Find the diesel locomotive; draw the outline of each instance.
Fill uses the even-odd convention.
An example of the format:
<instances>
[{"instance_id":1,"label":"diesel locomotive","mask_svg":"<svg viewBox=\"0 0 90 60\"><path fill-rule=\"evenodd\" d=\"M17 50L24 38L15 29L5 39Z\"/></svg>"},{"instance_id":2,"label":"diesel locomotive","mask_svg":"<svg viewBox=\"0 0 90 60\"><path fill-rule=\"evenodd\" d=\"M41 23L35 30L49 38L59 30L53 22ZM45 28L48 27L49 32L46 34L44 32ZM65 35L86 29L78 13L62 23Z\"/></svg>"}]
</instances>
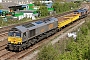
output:
<instances>
[{"instance_id":1,"label":"diesel locomotive","mask_svg":"<svg viewBox=\"0 0 90 60\"><path fill-rule=\"evenodd\" d=\"M57 32L63 27L81 18L83 18L87 16L88 12L88 10L86 9L81 9L74 11L74 12L63 17L56 17L58 18L54 17L51 17L44 20L40 20L38 21L32 22L22 25L11 28L8 33L8 42L7 47L9 50L20 51L21 51L29 47L34 44L35 44L43 39L48 37L56 33Z\"/></svg>"}]
</instances>

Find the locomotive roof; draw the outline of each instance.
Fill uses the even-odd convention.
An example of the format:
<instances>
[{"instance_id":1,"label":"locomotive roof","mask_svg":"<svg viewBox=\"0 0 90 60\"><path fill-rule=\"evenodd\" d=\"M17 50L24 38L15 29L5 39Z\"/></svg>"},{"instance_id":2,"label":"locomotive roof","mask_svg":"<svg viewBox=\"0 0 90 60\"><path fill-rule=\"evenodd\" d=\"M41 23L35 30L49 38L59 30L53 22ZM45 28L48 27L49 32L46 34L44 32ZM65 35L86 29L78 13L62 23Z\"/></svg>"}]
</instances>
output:
<instances>
[{"instance_id":1,"label":"locomotive roof","mask_svg":"<svg viewBox=\"0 0 90 60\"><path fill-rule=\"evenodd\" d=\"M55 21L58 21L57 18L53 17L42 21L38 21L26 24L14 27L16 28L20 31L22 32L26 32L27 30L31 30L39 27L42 26L46 25Z\"/></svg>"},{"instance_id":2,"label":"locomotive roof","mask_svg":"<svg viewBox=\"0 0 90 60\"><path fill-rule=\"evenodd\" d=\"M74 11L75 12L84 12L88 10L86 9L81 9Z\"/></svg>"}]
</instances>

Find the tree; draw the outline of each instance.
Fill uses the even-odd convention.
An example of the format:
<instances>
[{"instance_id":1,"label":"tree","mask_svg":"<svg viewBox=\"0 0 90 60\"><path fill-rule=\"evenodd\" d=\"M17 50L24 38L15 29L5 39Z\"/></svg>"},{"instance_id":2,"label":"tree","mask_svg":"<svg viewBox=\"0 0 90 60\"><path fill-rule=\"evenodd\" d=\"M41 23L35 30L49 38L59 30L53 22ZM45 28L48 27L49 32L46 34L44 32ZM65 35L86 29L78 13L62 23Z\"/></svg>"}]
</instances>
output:
<instances>
[{"instance_id":1,"label":"tree","mask_svg":"<svg viewBox=\"0 0 90 60\"><path fill-rule=\"evenodd\" d=\"M39 10L39 11L42 17L43 16L48 16L48 11L47 7L43 6L41 6Z\"/></svg>"},{"instance_id":2,"label":"tree","mask_svg":"<svg viewBox=\"0 0 90 60\"><path fill-rule=\"evenodd\" d=\"M34 4L37 6L40 6L41 5L40 0L34 0Z\"/></svg>"},{"instance_id":3,"label":"tree","mask_svg":"<svg viewBox=\"0 0 90 60\"><path fill-rule=\"evenodd\" d=\"M57 14L58 13L60 12L60 6L58 2L56 3L55 4L54 2L53 7Z\"/></svg>"}]
</instances>

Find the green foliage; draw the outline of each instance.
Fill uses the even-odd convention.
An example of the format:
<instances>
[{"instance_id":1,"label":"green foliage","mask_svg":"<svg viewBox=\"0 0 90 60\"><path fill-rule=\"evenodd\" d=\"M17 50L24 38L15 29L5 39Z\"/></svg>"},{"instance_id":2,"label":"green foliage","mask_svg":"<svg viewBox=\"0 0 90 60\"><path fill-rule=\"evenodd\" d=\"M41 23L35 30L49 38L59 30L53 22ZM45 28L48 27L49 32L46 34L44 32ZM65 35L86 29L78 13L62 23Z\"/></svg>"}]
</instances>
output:
<instances>
[{"instance_id":1,"label":"green foliage","mask_svg":"<svg viewBox=\"0 0 90 60\"><path fill-rule=\"evenodd\" d=\"M37 60L54 60L58 57L58 53L54 48L52 45L48 45L50 46L45 46L41 51L38 56Z\"/></svg>"},{"instance_id":2,"label":"green foliage","mask_svg":"<svg viewBox=\"0 0 90 60\"><path fill-rule=\"evenodd\" d=\"M60 11L60 7L59 3L54 3L53 6L54 10L55 8L56 13L59 13Z\"/></svg>"},{"instance_id":3,"label":"green foliage","mask_svg":"<svg viewBox=\"0 0 90 60\"><path fill-rule=\"evenodd\" d=\"M85 59L90 60L90 46L89 49L86 53L85 51L84 58Z\"/></svg>"},{"instance_id":4,"label":"green foliage","mask_svg":"<svg viewBox=\"0 0 90 60\"><path fill-rule=\"evenodd\" d=\"M48 16L48 11L47 7L43 6L41 6L39 10L39 11L41 14L41 16Z\"/></svg>"},{"instance_id":5,"label":"green foliage","mask_svg":"<svg viewBox=\"0 0 90 60\"><path fill-rule=\"evenodd\" d=\"M71 10L72 9L76 8L81 5L78 4L80 3L75 3L71 2L67 3L68 2L62 3L57 2L53 4L53 8L55 9L56 13L60 13Z\"/></svg>"},{"instance_id":6,"label":"green foliage","mask_svg":"<svg viewBox=\"0 0 90 60\"><path fill-rule=\"evenodd\" d=\"M90 30L90 22L87 22L87 26Z\"/></svg>"},{"instance_id":7,"label":"green foliage","mask_svg":"<svg viewBox=\"0 0 90 60\"><path fill-rule=\"evenodd\" d=\"M88 27L84 25L84 26L81 27L81 30L82 34L87 35L88 33Z\"/></svg>"},{"instance_id":8,"label":"green foliage","mask_svg":"<svg viewBox=\"0 0 90 60\"><path fill-rule=\"evenodd\" d=\"M82 35L77 37L81 38L76 42L74 41L69 41L68 45L67 46L67 51L63 54L59 55L61 56L60 59L63 60L61 59L66 60L85 60L85 59L89 60L90 58L89 59L90 54L89 56L90 53L89 50L88 46L89 47L88 43L89 45L90 43L89 39L88 41L89 37L87 35L85 39L85 34L84 36Z\"/></svg>"},{"instance_id":9,"label":"green foliage","mask_svg":"<svg viewBox=\"0 0 90 60\"><path fill-rule=\"evenodd\" d=\"M85 23L89 30L90 30L90 18L87 18L87 20L85 20Z\"/></svg>"},{"instance_id":10,"label":"green foliage","mask_svg":"<svg viewBox=\"0 0 90 60\"><path fill-rule=\"evenodd\" d=\"M40 6L42 4L38 1L35 1L34 4L36 6Z\"/></svg>"}]
</instances>

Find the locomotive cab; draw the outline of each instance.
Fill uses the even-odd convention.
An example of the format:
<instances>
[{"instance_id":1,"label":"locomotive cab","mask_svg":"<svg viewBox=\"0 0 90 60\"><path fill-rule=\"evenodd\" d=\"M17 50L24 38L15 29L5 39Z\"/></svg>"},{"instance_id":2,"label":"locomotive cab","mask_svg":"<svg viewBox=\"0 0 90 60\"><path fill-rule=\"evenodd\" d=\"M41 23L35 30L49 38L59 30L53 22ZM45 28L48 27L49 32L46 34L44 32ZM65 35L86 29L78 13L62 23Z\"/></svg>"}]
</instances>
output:
<instances>
[{"instance_id":1,"label":"locomotive cab","mask_svg":"<svg viewBox=\"0 0 90 60\"><path fill-rule=\"evenodd\" d=\"M78 11L74 11L74 14L79 14L79 12Z\"/></svg>"},{"instance_id":2,"label":"locomotive cab","mask_svg":"<svg viewBox=\"0 0 90 60\"><path fill-rule=\"evenodd\" d=\"M13 29L9 30L8 35L8 43L11 44L22 44L21 32L17 29L15 28L11 28Z\"/></svg>"},{"instance_id":3,"label":"locomotive cab","mask_svg":"<svg viewBox=\"0 0 90 60\"><path fill-rule=\"evenodd\" d=\"M80 15L79 18L83 18L87 16L88 12L87 9L81 9L74 11L74 14L79 14Z\"/></svg>"}]
</instances>

